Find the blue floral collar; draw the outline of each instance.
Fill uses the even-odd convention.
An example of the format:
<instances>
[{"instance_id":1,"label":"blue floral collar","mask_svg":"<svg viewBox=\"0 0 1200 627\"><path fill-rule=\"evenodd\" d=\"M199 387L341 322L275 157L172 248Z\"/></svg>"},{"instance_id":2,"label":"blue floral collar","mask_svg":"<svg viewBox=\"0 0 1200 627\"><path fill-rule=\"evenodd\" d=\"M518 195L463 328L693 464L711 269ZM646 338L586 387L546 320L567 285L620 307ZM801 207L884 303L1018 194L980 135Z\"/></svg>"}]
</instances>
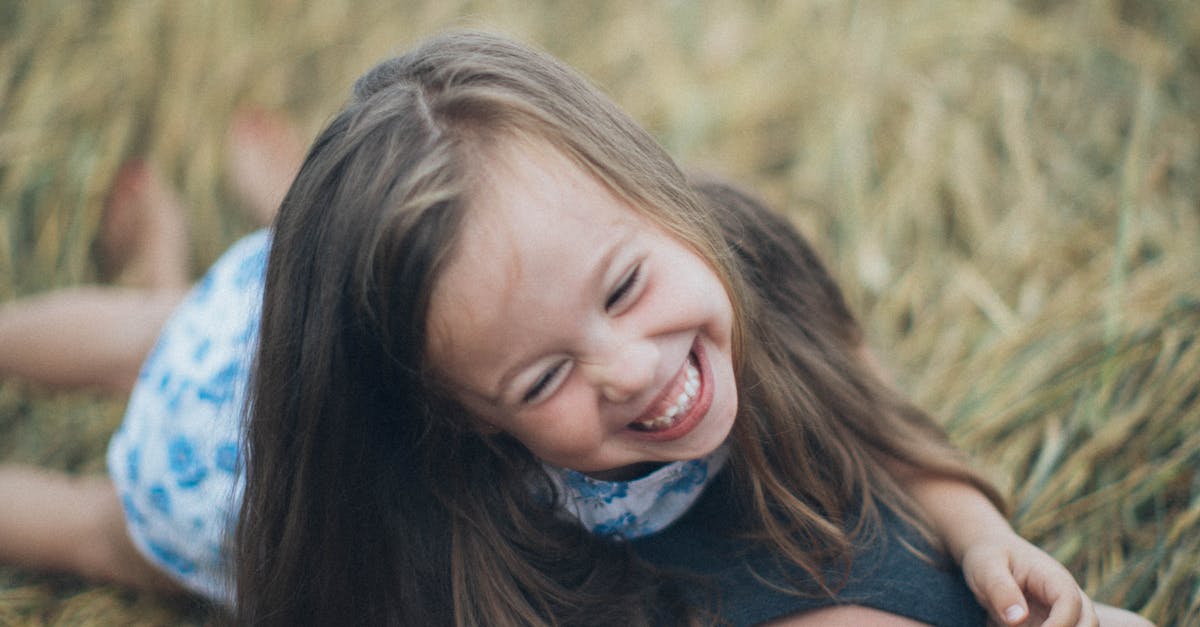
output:
<instances>
[{"instance_id":1,"label":"blue floral collar","mask_svg":"<svg viewBox=\"0 0 1200 627\"><path fill-rule=\"evenodd\" d=\"M564 511L578 520L594 534L625 539L634 539L658 532L681 518L696 501L728 460L728 446L722 446L704 458L670 463L645 476L629 481L605 481L594 479L577 471L544 465L558 489Z\"/></svg>"}]
</instances>

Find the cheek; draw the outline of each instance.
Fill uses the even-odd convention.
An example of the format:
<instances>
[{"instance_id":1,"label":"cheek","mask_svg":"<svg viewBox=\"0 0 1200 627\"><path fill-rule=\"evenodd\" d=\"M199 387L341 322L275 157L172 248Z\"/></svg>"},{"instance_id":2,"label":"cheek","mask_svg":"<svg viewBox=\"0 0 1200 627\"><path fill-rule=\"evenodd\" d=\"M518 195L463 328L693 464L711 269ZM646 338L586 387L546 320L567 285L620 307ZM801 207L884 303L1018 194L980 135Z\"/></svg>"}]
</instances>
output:
<instances>
[{"instance_id":1,"label":"cheek","mask_svg":"<svg viewBox=\"0 0 1200 627\"><path fill-rule=\"evenodd\" d=\"M682 251L675 262L682 271L678 275L682 280L678 280L678 290L697 311L712 319L713 323L719 325L727 335L732 324L732 309L728 293L724 285L713 270L699 257L687 251Z\"/></svg>"},{"instance_id":2,"label":"cheek","mask_svg":"<svg viewBox=\"0 0 1200 627\"><path fill-rule=\"evenodd\" d=\"M724 409L731 417L736 414L738 406L738 391L737 382L735 378L732 360L729 355L722 355L723 363L719 375L721 382L719 386L724 394L723 404L725 405Z\"/></svg>"},{"instance_id":3,"label":"cheek","mask_svg":"<svg viewBox=\"0 0 1200 627\"><path fill-rule=\"evenodd\" d=\"M720 346L722 350L729 350L733 326L733 308L727 292L724 285L705 267L704 274L695 281L691 293L698 316L703 316L706 331Z\"/></svg>"},{"instance_id":4,"label":"cheek","mask_svg":"<svg viewBox=\"0 0 1200 627\"><path fill-rule=\"evenodd\" d=\"M596 447L600 437L601 421L578 389L560 389L554 398L510 421L508 433L519 441L537 456L553 463L554 459L586 456Z\"/></svg>"}]
</instances>

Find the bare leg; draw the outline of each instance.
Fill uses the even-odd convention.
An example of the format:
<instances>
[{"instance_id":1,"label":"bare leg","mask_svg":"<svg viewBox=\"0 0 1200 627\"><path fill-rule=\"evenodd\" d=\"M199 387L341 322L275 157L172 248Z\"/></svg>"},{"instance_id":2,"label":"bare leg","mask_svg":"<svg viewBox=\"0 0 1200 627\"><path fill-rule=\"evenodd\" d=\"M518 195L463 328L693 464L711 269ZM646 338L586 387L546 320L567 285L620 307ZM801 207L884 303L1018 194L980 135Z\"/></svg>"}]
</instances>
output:
<instances>
[{"instance_id":1,"label":"bare leg","mask_svg":"<svg viewBox=\"0 0 1200 627\"><path fill-rule=\"evenodd\" d=\"M256 222L265 226L272 222L282 200L298 171L304 156L304 146L297 132L286 119L276 114L259 110L246 110L235 115L230 127L227 140L226 173L234 192Z\"/></svg>"},{"instance_id":2,"label":"bare leg","mask_svg":"<svg viewBox=\"0 0 1200 627\"><path fill-rule=\"evenodd\" d=\"M99 387L116 393L127 393L135 381L142 362L152 346L163 324L182 296L182 291L105 287L80 287L65 289L11 303L0 309L0 378L16 377L60 387Z\"/></svg>"},{"instance_id":3,"label":"bare leg","mask_svg":"<svg viewBox=\"0 0 1200 627\"><path fill-rule=\"evenodd\" d=\"M97 244L101 264L122 287L76 287L15 301L0 307L0 377L20 377L57 386L97 386L117 392L127 392L168 315L183 296L188 285L188 253L185 221L179 199L151 168L137 161L123 168L111 193Z\"/></svg>"},{"instance_id":4,"label":"bare leg","mask_svg":"<svg viewBox=\"0 0 1200 627\"><path fill-rule=\"evenodd\" d=\"M179 593L184 590L140 555L127 535L123 512L111 481L102 477L75 477L52 471L14 466L0 466L0 502L5 504L0 511L0 562L46 571L69 573L91 580L111 582L151 591Z\"/></svg>"}]
</instances>

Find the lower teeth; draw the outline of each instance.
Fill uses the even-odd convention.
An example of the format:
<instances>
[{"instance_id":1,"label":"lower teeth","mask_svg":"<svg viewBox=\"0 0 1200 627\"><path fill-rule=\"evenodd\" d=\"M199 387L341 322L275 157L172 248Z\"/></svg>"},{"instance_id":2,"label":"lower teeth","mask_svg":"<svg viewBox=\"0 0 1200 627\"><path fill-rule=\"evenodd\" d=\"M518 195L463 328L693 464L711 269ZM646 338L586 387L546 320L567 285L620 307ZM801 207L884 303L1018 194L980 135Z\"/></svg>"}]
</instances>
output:
<instances>
[{"instance_id":1,"label":"lower teeth","mask_svg":"<svg viewBox=\"0 0 1200 627\"><path fill-rule=\"evenodd\" d=\"M647 431L655 431L665 429L673 425L675 421L673 416L671 417L658 418L648 423L634 423L633 426L640 430Z\"/></svg>"}]
</instances>

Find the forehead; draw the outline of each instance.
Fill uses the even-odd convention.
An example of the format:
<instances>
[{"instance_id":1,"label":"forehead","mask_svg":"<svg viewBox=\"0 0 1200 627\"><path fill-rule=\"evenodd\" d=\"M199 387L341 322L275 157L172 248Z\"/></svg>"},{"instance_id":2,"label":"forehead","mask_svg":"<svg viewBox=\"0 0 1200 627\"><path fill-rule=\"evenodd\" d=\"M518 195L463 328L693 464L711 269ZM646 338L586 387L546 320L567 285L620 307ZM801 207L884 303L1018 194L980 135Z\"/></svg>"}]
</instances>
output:
<instances>
[{"instance_id":1,"label":"forehead","mask_svg":"<svg viewBox=\"0 0 1200 627\"><path fill-rule=\"evenodd\" d=\"M571 332L572 310L584 311L593 292L587 289L606 252L648 225L626 201L557 150L541 143L513 141L490 152L490 158L477 184L453 255L435 283L428 318L429 354L434 368L453 383L475 390L487 389L494 371L513 355L529 351Z\"/></svg>"}]
</instances>

